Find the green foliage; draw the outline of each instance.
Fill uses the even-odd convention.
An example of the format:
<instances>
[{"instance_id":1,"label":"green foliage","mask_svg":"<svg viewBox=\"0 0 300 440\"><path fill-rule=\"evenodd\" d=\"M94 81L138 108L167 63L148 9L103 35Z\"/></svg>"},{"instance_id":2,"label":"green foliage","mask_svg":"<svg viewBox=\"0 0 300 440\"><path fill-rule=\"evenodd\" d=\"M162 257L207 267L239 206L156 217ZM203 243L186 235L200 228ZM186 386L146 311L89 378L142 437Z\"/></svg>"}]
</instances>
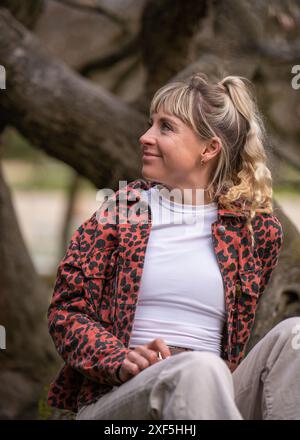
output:
<instances>
[{"instance_id":1,"label":"green foliage","mask_svg":"<svg viewBox=\"0 0 300 440\"><path fill-rule=\"evenodd\" d=\"M3 138L3 157L4 169L6 173L6 177L10 187L15 190L36 190L40 191L47 190L64 190L69 188L72 177L75 172L71 167L56 159L49 156L41 150L35 148L13 128L10 128L5 131ZM92 189L96 188L87 179L81 177L80 182L80 189Z\"/></svg>"},{"instance_id":2,"label":"green foliage","mask_svg":"<svg viewBox=\"0 0 300 440\"><path fill-rule=\"evenodd\" d=\"M56 409L47 405L47 394L49 389L49 385L45 385L41 396L38 402L38 419L41 420L75 420L76 416L76 414L70 411Z\"/></svg>"},{"instance_id":3,"label":"green foliage","mask_svg":"<svg viewBox=\"0 0 300 440\"><path fill-rule=\"evenodd\" d=\"M33 148L31 144L21 135L13 128L7 128L4 133L3 138L3 143L4 147L3 152L3 159L11 159L38 160L41 154L39 150Z\"/></svg>"},{"instance_id":4,"label":"green foliage","mask_svg":"<svg viewBox=\"0 0 300 440\"><path fill-rule=\"evenodd\" d=\"M46 420L51 419L52 414L54 409L47 405L46 401L47 397L47 393L49 388L49 385L45 385L41 396L38 402L38 408L39 420Z\"/></svg>"}]
</instances>

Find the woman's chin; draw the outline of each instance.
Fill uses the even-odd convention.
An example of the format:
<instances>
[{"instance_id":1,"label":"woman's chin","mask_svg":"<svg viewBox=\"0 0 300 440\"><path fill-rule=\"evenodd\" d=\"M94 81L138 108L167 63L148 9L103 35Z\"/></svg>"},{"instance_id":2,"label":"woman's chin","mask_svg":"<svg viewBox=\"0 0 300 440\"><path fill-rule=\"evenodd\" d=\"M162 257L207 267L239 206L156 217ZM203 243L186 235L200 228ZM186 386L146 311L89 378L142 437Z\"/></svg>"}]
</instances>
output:
<instances>
[{"instance_id":1,"label":"woman's chin","mask_svg":"<svg viewBox=\"0 0 300 440\"><path fill-rule=\"evenodd\" d=\"M143 167L142 170L141 175L142 173L142 177L148 180L157 180L157 176L154 176L156 175L152 172L151 174L150 170L145 169L145 167Z\"/></svg>"}]
</instances>

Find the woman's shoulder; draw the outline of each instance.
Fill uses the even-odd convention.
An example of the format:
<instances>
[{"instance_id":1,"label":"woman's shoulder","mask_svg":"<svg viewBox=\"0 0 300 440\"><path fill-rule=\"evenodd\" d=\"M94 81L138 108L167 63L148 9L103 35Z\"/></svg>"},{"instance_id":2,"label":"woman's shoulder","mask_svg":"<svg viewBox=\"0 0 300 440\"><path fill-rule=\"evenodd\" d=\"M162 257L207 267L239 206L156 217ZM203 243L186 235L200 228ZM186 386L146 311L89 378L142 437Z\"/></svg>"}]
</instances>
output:
<instances>
[{"instance_id":1,"label":"woman's shoulder","mask_svg":"<svg viewBox=\"0 0 300 440\"><path fill-rule=\"evenodd\" d=\"M120 201L125 200L128 202L140 199L141 191L149 189L153 186L153 182L146 181L142 179L137 179L122 186L116 191L111 190L110 192L105 195L97 210L77 228L72 237L71 242L79 242L81 249L89 248L92 243L99 248L112 245L115 240L116 230L116 226L118 221L118 217L121 213L121 208Z\"/></svg>"},{"instance_id":2,"label":"woman's shoulder","mask_svg":"<svg viewBox=\"0 0 300 440\"><path fill-rule=\"evenodd\" d=\"M257 212L254 218L257 227L269 229L282 230L282 226L280 221L277 215L273 212L270 213L266 212Z\"/></svg>"},{"instance_id":3,"label":"woman's shoulder","mask_svg":"<svg viewBox=\"0 0 300 440\"><path fill-rule=\"evenodd\" d=\"M280 248L283 240L283 230L282 225L277 215L273 212L269 213L263 212L257 212L254 218L253 225L253 229L257 236L263 240L265 247L273 247L276 243Z\"/></svg>"}]
</instances>

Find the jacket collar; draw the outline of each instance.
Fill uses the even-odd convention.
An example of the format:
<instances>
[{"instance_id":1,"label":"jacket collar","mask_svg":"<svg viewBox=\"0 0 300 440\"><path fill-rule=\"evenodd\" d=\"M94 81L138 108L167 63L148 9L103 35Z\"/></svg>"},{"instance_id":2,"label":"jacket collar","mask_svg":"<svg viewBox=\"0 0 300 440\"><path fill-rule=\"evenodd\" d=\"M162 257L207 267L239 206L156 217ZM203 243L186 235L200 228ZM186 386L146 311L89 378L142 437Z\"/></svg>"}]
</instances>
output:
<instances>
[{"instance_id":1,"label":"jacket collar","mask_svg":"<svg viewBox=\"0 0 300 440\"><path fill-rule=\"evenodd\" d=\"M135 202L139 200L141 196L141 191L149 189L161 183L157 181L153 181L142 179L137 179L129 183L123 189L127 194L131 193L127 200L130 201ZM226 217L241 218L246 219L247 217L246 213L242 211L241 207L241 203L238 201L232 203L237 208L232 210L225 207L219 202L217 202L218 206L218 215L219 219Z\"/></svg>"}]
</instances>

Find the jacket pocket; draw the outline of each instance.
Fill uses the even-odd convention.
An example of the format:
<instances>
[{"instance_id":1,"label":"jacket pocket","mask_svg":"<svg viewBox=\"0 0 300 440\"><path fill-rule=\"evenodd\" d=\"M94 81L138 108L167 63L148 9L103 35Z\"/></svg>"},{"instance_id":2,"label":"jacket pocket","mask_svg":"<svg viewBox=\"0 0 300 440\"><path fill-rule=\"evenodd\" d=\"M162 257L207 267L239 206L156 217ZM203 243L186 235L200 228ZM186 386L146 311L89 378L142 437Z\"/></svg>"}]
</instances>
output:
<instances>
[{"instance_id":1,"label":"jacket pocket","mask_svg":"<svg viewBox=\"0 0 300 440\"><path fill-rule=\"evenodd\" d=\"M96 312L100 321L107 323L113 323L115 319L116 297L117 293L116 288L117 284L116 281L119 249L113 248L104 248L86 256L82 264L82 268L84 275L86 284L86 288L90 297Z\"/></svg>"}]
</instances>

